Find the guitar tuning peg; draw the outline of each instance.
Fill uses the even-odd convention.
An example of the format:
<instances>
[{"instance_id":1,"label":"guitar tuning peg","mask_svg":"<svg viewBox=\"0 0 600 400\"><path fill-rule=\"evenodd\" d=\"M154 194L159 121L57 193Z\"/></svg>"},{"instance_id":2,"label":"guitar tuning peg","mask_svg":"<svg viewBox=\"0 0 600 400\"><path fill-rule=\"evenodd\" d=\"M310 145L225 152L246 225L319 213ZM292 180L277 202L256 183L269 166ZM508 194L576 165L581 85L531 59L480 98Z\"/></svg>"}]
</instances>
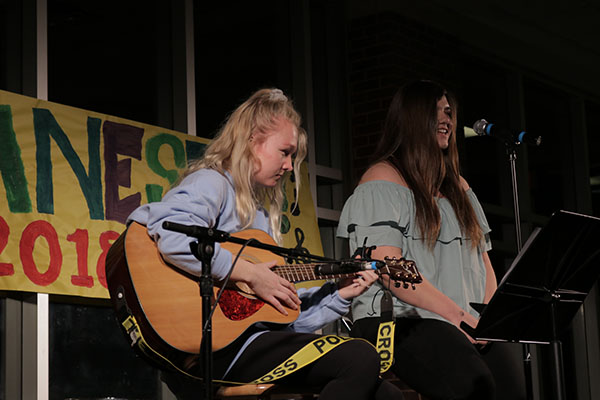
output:
<instances>
[{"instance_id":1,"label":"guitar tuning peg","mask_svg":"<svg viewBox=\"0 0 600 400\"><path fill-rule=\"evenodd\" d=\"M398 288L401 286L400 282L395 282L394 285L397 289Z\"/></svg>"},{"instance_id":2,"label":"guitar tuning peg","mask_svg":"<svg viewBox=\"0 0 600 400\"><path fill-rule=\"evenodd\" d=\"M412 285L412 289L415 290L416 288L415 284L414 283L410 284Z\"/></svg>"},{"instance_id":3,"label":"guitar tuning peg","mask_svg":"<svg viewBox=\"0 0 600 400\"><path fill-rule=\"evenodd\" d=\"M403 288L406 289L409 287L408 283L404 282L403 284Z\"/></svg>"}]
</instances>

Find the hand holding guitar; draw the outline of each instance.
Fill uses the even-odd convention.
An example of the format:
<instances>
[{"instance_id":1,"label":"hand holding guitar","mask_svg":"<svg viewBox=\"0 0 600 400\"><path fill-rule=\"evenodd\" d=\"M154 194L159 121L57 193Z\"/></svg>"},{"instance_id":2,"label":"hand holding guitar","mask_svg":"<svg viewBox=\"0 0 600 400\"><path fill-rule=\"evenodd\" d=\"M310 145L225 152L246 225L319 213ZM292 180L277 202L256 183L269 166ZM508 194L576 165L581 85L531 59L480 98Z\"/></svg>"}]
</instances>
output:
<instances>
[{"instance_id":1,"label":"hand holding guitar","mask_svg":"<svg viewBox=\"0 0 600 400\"><path fill-rule=\"evenodd\" d=\"M111 249L107 264L107 280L112 299L117 307L123 306L119 299L126 299L127 305L145 338L156 337L153 346L162 346L163 341L169 345L163 352L176 351L195 352L202 337L201 325L197 321L201 311L197 281L164 261L157 249L157 245L147 233L146 226L133 222ZM285 260L261 262L272 259L273 254L266 250L248 247L244 250L231 274L230 283L236 283L225 290L213 318L213 331L219 333L213 337L213 350L219 350L230 344L253 324L260 321L283 325L290 324L298 318L300 301L292 282L299 282L325 279L348 278L340 287L340 295L348 299L363 293L380 275L394 283L420 284L423 280L413 261L401 259L385 259L386 266L376 271L368 270L345 273L318 274L315 270L323 264L285 264ZM254 238L266 244L276 244L264 231L248 230L234 235L243 239ZM241 245L232 243L222 243L222 247L234 254L240 250ZM217 285L214 289L215 296L220 289ZM177 353L183 357L188 353ZM260 261L255 264L248 260Z\"/></svg>"},{"instance_id":2,"label":"hand holding guitar","mask_svg":"<svg viewBox=\"0 0 600 400\"><path fill-rule=\"evenodd\" d=\"M296 311L301 302L297 294L295 286L286 279L278 275L271 270L276 264L276 261L253 264L241 258L238 261L233 274L231 279L244 281L257 297L270 304L283 315L288 315L284 305Z\"/></svg>"},{"instance_id":3,"label":"hand holding guitar","mask_svg":"<svg viewBox=\"0 0 600 400\"><path fill-rule=\"evenodd\" d=\"M342 279L338 284L339 291L339 295L344 299L349 300L360 295L366 291L379 277L374 271L359 271L355 277Z\"/></svg>"}]
</instances>

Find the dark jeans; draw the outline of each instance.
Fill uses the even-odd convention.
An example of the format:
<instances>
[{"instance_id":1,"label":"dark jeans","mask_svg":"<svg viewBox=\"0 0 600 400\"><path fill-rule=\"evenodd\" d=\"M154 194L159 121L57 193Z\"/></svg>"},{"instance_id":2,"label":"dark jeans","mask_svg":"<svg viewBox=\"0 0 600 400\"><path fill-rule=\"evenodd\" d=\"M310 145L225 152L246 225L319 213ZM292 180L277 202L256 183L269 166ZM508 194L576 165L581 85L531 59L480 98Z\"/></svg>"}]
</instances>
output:
<instances>
[{"instance_id":1,"label":"dark jeans","mask_svg":"<svg viewBox=\"0 0 600 400\"><path fill-rule=\"evenodd\" d=\"M446 322L430 319L398 318L396 322L394 350L395 361L391 369L401 379L412 388L430 400L453 399L484 399L513 400L526 399L525 382L521 358L521 349L519 344L493 343L485 346L482 350L470 343L464 334L454 326ZM363 337L375 344L379 318L366 318L355 321L351 335L355 337Z\"/></svg>"},{"instance_id":2,"label":"dark jeans","mask_svg":"<svg viewBox=\"0 0 600 400\"><path fill-rule=\"evenodd\" d=\"M275 382L277 384L318 388L319 399L350 399L365 400L404 399L397 387L379 378L379 357L373 346L363 341L351 340L343 343L305 367ZM276 331L263 334L253 341L240 357L224 379L236 382L250 382L269 372L306 344L321 336L310 334L302 334L286 331ZM167 372L164 379L179 400L198 399L202 392L200 383ZM221 364L216 359L215 364Z\"/></svg>"}]
</instances>

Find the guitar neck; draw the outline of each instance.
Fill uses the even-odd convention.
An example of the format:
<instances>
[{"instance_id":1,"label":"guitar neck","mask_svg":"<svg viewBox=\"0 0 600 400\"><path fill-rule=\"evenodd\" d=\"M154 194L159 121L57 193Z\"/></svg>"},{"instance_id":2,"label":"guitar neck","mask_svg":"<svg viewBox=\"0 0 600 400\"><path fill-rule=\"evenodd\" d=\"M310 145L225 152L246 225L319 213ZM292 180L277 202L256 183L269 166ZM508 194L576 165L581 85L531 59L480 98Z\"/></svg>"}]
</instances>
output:
<instances>
[{"instance_id":1,"label":"guitar neck","mask_svg":"<svg viewBox=\"0 0 600 400\"><path fill-rule=\"evenodd\" d=\"M291 282L299 282L315 280L330 279L353 277L356 276L356 272L329 274L321 274L316 272L319 267L331 266L333 264L325 263L312 263L308 264L290 264L272 267L272 271Z\"/></svg>"}]
</instances>

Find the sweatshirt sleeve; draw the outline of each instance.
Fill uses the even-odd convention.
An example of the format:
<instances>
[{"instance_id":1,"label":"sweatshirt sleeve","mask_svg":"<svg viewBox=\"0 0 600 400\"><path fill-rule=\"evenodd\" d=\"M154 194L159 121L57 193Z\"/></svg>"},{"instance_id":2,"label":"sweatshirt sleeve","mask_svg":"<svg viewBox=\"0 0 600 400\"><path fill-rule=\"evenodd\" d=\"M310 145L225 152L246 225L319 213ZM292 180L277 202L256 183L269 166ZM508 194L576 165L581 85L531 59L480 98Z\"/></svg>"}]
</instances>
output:
<instances>
[{"instance_id":1,"label":"sweatshirt sleeve","mask_svg":"<svg viewBox=\"0 0 600 400\"><path fill-rule=\"evenodd\" d=\"M297 291L302 302L300 316L292 325L292 329L297 332L302 332L304 333L313 332L340 318L348 312L350 307L351 302L340 297L335 283L328 282L319 287L301 288Z\"/></svg>"},{"instance_id":2,"label":"sweatshirt sleeve","mask_svg":"<svg viewBox=\"0 0 600 400\"><path fill-rule=\"evenodd\" d=\"M149 203L141 206L128 217L128 221L136 221L146 226L149 234L155 241L160 252L166 261L180 268L189 273L200 276L201 272L201 264L191 252L190 246L196 239L180 233L167 230L162 227L163 222L167 221L187 225L195 225L205 227L214 226L218 220L229 194L228 183L225 177L214 171L200 171L186 177L180 184L169 191L160 202ZM212 263L212 275L220 280L226 276L232 261L231 253L223 248L217 243Z\"/></svg>"}]
</instances>

